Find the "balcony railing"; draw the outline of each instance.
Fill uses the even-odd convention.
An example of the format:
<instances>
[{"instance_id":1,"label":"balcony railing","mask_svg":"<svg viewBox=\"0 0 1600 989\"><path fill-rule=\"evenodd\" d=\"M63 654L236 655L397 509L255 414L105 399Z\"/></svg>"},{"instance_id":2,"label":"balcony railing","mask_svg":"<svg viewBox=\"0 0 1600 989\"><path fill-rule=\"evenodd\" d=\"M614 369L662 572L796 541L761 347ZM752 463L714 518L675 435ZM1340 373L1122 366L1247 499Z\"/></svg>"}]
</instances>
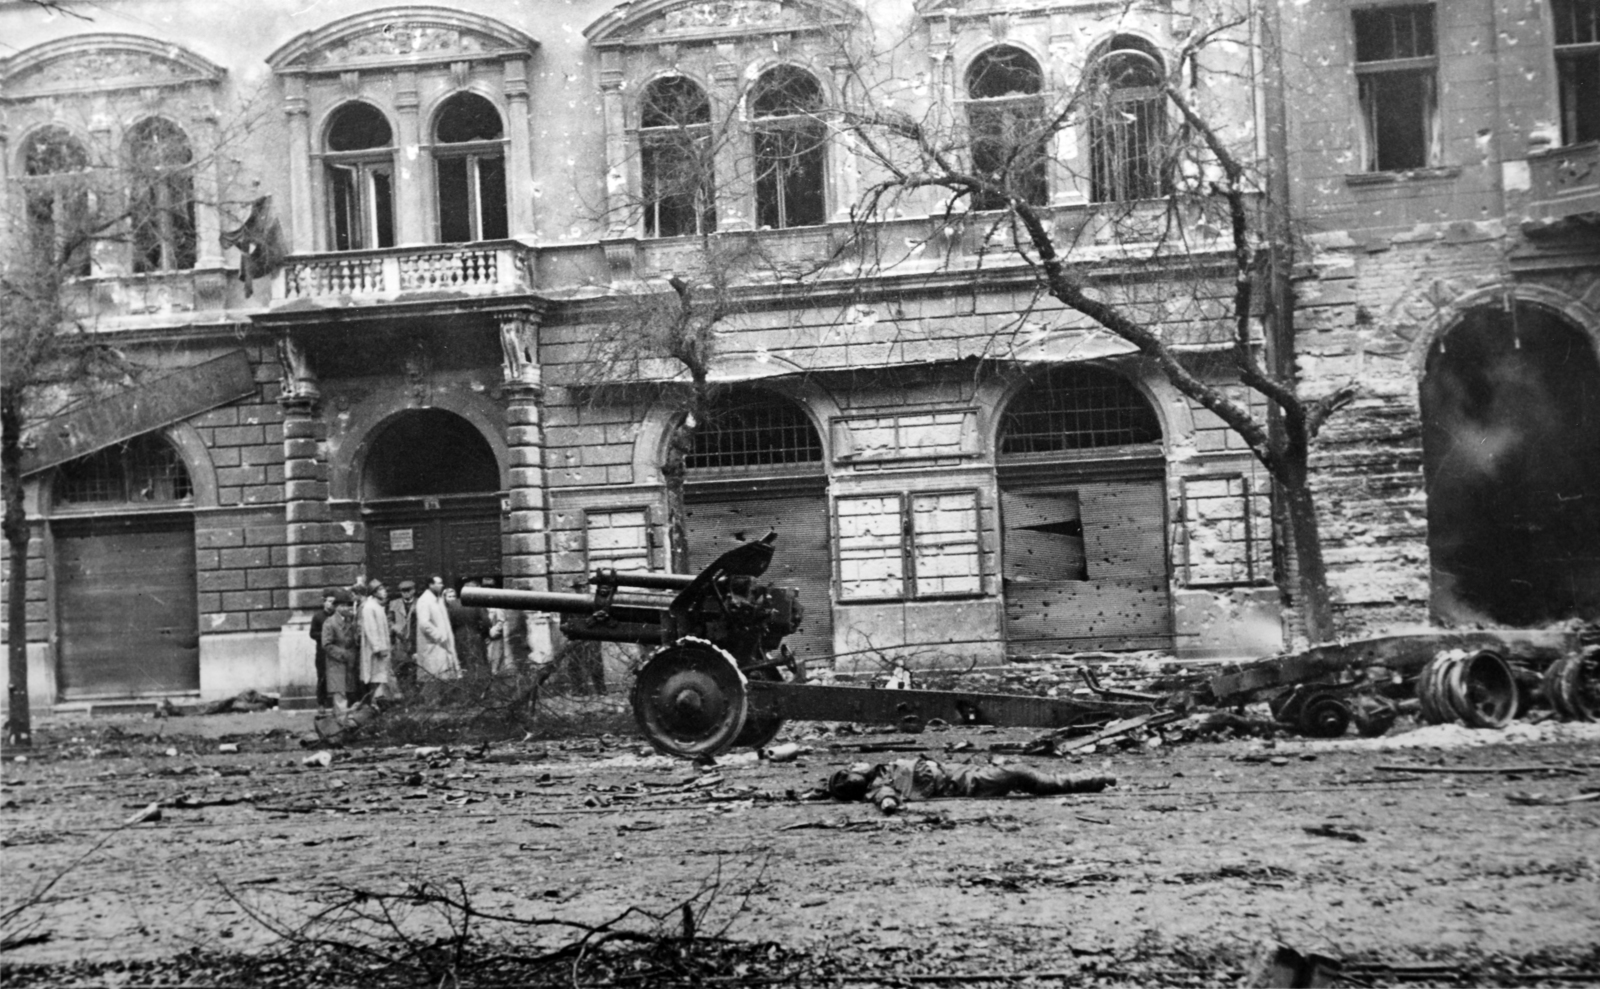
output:
<instances>
[{"instance_id":1,"label":"balcony railing","mask_svg":"<svg viewBox=\"0 0 1600 989\"><path fill-rule=\"evenodd\" d=\"M1529 170L1529 213L1540 220L1558 220L1583 214L1600 214L1600 142L1585 142L1540 153L1527 158Z\"/></svg>"},{"instance_id":2,"label":"balcony railing","mask_svg":"<svg viewBox=\"0 0 1600 989\"><path fill-rule=\"evenodd\" d=\"M276 276L274 299L285 301L326 298L381 301L392 300L411 293L445 292L469 295L491 295L524 291L532 288L523 272L531 267L530 249L519 242L499 242L303 255L290 258Z\"/></svg>"}]
</instances>

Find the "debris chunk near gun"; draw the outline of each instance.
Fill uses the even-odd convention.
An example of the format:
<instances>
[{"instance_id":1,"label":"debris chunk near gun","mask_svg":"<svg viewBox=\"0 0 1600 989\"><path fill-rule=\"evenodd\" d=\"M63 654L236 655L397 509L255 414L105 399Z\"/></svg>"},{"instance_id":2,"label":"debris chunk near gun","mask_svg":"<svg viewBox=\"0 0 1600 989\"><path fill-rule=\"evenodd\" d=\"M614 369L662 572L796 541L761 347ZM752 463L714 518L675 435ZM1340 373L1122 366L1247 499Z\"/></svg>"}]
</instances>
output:
<instances>
[{"instance_id":1,"label":"debris chunk near gun","mask_svg":"<svg viewBox=\"0 0 1600 989\"><path fill-rule=\"evenodd\" d=\"M1383 734L1402 704L1414 694L1423 719L1435 723L1460 720L1473 727L1503 727L1532 697L1543 696L1562 718L1600 719L1600 629L1498 630L1423 633L1323 644L1284 656L1227 666L1192 696L1108 690L1086 676L1095 698L1060 698L941 690L887 689L808 682L805 666L782 641L799 628L805 614L796 588L760 582L775 556L776 532L723 553L698 575L598 570L591 576L592 594L464 587L463 605L558 613L567 639L627 643L655 647L636 672L630 698L639 729L658 751L686 758L711 757L735 747L764 747L789 719L894 724L914 731L937 719L948 724L1041 727L1060 734L1091 731L1095 740L1176 719L1191 700L1224 708L1265 700L1277 721L1310 735L1342 735L1353 721L1365 734Z\"/></svg>"}]
</instances>

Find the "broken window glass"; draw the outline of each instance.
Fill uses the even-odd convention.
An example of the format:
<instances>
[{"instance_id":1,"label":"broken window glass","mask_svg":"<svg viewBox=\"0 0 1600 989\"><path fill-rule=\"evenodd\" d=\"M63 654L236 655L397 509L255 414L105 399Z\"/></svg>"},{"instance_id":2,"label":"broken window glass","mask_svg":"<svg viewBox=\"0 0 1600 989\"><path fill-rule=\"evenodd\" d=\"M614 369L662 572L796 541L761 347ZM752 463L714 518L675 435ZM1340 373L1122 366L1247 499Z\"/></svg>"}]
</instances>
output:
<instances>
[{"instance_id":1,"label":"broken window glass","mask_svg":"<svg viewBox=\"0 0 1600 989\"><path fill-rule=\"evenodd\" d=\"M1046 171L1049 135L1044 112L1044 76L1035 58L1014 46L1000 46L982 53L969 66L966 77L973 172L992 186L973 194L973 208L983 210L1006 208L1011 198L1042 206L1048 199Z\"/></svg>"},{"instance_id":2,"label":"broken window glass","mask_svg":"<svg viewBox=\"0 0 1600 989\"><path fill-rule=\"evenodd\" d=\"M1117 36L1095 66L1088 100L1091 161L1091 202L1117 202L1156 198L1166 193L1162 146L1167 126L1161 62L1142 40L1129 36Z\"/></svg>"},{"instance_id":3,"label":"broken window glass","mask_svg":"<svg viewBox=\"0 0 1600 989\"><path fill-rule=\"evenodd\" d=\"M127 156L133 248L133 267L136 272L192 269L197 261L194 188L191 166L194 158L187 137L177 125L161 118L149 118L132 129L127 138Z\"/></svg>"},{"instance_id":4,"label":"broken window glass","mask_svg":"<svg viewBox=\"0 0 1600 989\"><path fill-rule=\"evenodd\" d=\"M1554 33L1563 144L1600 140L1600 3L1595 0L1553 0Z\"/></svg>"},{"instance_id":5,"label":"broken window glass","mask_svg":"<svg viewBox=\"0 0 1600 989\"><path fill-rule=\"evenodd\" d=\"M174 447L160 433L149 433L108 447L63 465L57 473L54 488L54 498L61 503L79 503L179 501L192 497L193 491L191 480L183 461Z\"/></svg>"},{"instance_id":6,"label":"broken window glass","mask_svg":"<svg viewBox=\"0 0 1600 989\"><path fill-rule=\"evenodd\" d=\"M1355 56L1364 149L1364 163L1367 171L1395 171L1434 166L1438 158L1437 66L1432 5L1359 9L1354 12Z\"/></svg>"},{"instance_id":7,"label":"broken window glass","mask_svg":"<svg viewBox=\"0 0 1600 989\"><path fill-rule=\"evenodd\" d=\"M32 247L42 256L63 264L65 273L74 276L87 276L90 272L90 238L94 231L89 229L88 156L83 145L63 127L49 126L32 133L24 142L25 212Z\"/></svg>"},{"instance_id":8,"label":"broken window glass","mask_svg":"<svg viewBox=\"0 0 1600 989\"><path fill-rule=\"evenodd\" d=\"M396 241L393 211L393 135L388 121L379 110L366 103L352 102L335 111L328 126L326 166L330 237L334 251L392 247Z\"/></svg>"},{"instance_id":9,"label":"broken window glass","mask_svg":"<svg viewBox=\"0 0 1600 989\"><path fill-rule=\"evenodd\" d=\"M640 134L642 189L645 235L655 237L681 236L715 232L716 222L709 100L699 86L682 76L672 76L656 80L647 89L641 103Z\"/></svg>"},{"instance_id":10,"label":"broken window glass","mask_svg":"<svg viewBox=\"0 0 1600 989\"><path fill-rule=\"evenodd\" d=\"M824 169L827 127L817 116L823 105L821 87L811 74L791 66L779 66L761 75L750 98L752 115L755 119L754 150L756 178L757 226L776 229L820 224L825 221Z\"/></svg>"},{"instance_id":11,"label":"broken window glass","mask_svg":"<svg viewBox=\"0 0 1600 989\"><path fill-rule=\"evenodd\" d=\"M503 126L499 112L488 99L474 93L459 93L447 100L440 110L435 129L435 148L439 242L448 244L508 237L508 218Z\"/></svg>"}]
</instances>

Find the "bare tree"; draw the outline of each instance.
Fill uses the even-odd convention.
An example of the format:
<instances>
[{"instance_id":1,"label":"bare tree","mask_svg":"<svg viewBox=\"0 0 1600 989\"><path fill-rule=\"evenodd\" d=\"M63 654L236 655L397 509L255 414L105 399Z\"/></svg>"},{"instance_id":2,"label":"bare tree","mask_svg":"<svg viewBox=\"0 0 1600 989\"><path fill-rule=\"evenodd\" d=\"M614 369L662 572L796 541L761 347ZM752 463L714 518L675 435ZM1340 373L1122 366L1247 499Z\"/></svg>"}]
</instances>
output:
<instances>
[{"instance_id":1,"label":"bare tree","mask_svg":"<svg viewBox=\"0 0 1600 989\"><path fill-rule=\"evenodd\" d=\"M6 359L0 366L0 485L4 491L3 533L7 547L8 742L22 747L32 743L28 696L26 588L29 533L22 480L26 435L30 427L138 382L156 364L129 353L95 329L92 297L78 280L97 273L103 260L112 255L125 258L134 273L177 271L195 267L198 251L197 210L215 209L225 216L249 212L253 219L233 235L250 275L260 275L262 259L276 252L251 224L266 213L261 204L215 199L215 190L236 187L238 163L231 153L256 128L263 103L251 96L218 129L218 137L207 149L197 150L172 122L152 116L130 129L119 147L88 147L66 127L46 126L31 131L22 152L23 173L8 190L7 226L0 234L0 341Z\"/></svg>"},{"instance_id":2,"label":"bare tree","mask_svg":"<svg viewBox=\"0 0 1600 989\"><path fill-rule=\"evenodd\" d=\"M1118 33L1074 67L1045 67L1020 47L1000 43L970 61L955 107L928 95L915 34L893 36L881 26L835 33L833 61L850 79L843 106L818 115L853 152L862 177L851 204L852 237L813 277L838 278L844 256L864 280L905 260L906 253L885 247L880 230L896 217L926 213L969 235L964 258L946 257L946 266L1020 264L1033 276L1036 307L1060 302L1130 343L1187 399L1211 411L1239 435L1276 482L1294 565L1293 597L1313 642L1331 635L1332 621L1309 465L1312 442L1328 417L1356 396L1353 383L1318 397L1303 396L1293 376L1293 300L1285 289L1292 258L1284 185L1269 183L1270 158L1257 144L1250 105L1282 55L1270 45L1276 22L1230 0L1198 0L1183 14L1169 12L1178 49L1161 52L1121 25L1138 17L1136 2L1108 13L1102 25ZM1077 206L1051 199L1051 185L1070 185L1084 195ZM1093 267L1114 263L1135 277L1097 281ZM1173 312L1184 294L1196 297L1186 312ZM921 242L912 250L937 255L940 246Z\"/></svg>"}]
</instances>

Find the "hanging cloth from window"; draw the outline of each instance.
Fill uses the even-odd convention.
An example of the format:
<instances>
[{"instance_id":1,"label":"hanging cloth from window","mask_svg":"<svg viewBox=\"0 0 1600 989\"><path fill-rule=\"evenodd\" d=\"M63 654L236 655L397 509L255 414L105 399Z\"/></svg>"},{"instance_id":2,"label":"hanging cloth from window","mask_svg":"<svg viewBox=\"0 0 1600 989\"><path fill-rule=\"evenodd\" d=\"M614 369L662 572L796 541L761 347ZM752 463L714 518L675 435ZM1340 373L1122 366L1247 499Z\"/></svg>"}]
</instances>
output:
<instances>
[{"instance_id":1,"label":"hanging cloth from window","mask_svg":"<svg viewBox=\"0 0 1600 989\"><path fill-rule=\"evenodd\" d=\"M249 214L243 225L220 235L223 248L237 248L240 252L240 276L247 297L253 295L253 280L272 274L278 269L287 253L284 243L281 226L272 209L272 196L258 197L253 203Z\"/></svg>"}]
</instances>

